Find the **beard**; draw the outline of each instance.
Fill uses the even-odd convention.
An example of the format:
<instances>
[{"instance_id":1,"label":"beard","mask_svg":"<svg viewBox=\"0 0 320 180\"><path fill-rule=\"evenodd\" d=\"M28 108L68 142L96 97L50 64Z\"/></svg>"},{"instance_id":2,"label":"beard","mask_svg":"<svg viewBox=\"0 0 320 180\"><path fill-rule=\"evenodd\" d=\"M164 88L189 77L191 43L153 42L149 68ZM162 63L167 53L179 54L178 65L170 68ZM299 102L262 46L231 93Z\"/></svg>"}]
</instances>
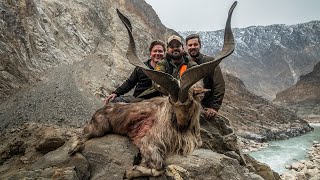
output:
<instances>
[{"instance_id":1,"label":"beard","mask_svg":"<svg viewBox=\"0 0 320 180\"><path fill-rule=\"evenodd\" d=\"M178 60L182 58L183 54L183 53L179 51L175 51L172 53L168 53L168 55L171 59L176 60Z\"/></svg>"},{"instance_id":2,"label":"beard","mask_svg":"<svg viewBox=\"0 0 320 180\"><path fill-rule=\"evenodd\" d=\"M189 55L194 58L199 56L200 52L201 51L195 50L191 50L190 52L189 50Z\"/></svg>"}]
</instances>

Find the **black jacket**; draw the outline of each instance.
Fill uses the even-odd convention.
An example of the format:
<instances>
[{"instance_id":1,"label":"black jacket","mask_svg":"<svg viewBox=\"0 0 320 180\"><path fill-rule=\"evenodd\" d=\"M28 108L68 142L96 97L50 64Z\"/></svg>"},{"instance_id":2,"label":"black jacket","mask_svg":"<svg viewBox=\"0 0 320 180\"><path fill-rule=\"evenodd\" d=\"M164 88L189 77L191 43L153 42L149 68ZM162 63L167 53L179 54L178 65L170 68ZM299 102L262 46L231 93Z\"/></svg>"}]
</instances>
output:
<instances>
[{"instance_id":1,"label":"black jacket","mask_svg":"<svg viewBox=\"0 0 320 180\"><path fill-rule=\"evenodd\" d=\"M129 92L129 91L135 87L133 95L135 97L139 96L141 93L148 89L152 87L152 80L138 67L136 67L130 76L121 86L116 89L113 93L117 94L117 96L122 95ZM148 99L154 97L159 96L162 94L161 93L157 91L150 94L140 97L141 98ZM153 68L150 64L150 60L151 62L150 58L148 61L144 62L150 69L154 69Z\"/></svg>"},{"instance_id":2,"label":"black jacket","mask_svg":"<svg viewBox=\"0 0 320 180\"><path fill-rule=\"evenodd\" d=\"M209 89L211 89L211 91L207 92L204 97L201 103L203 107L208 108L212 108L216 110L216 111L220 109L224 97L225 91L225 83L221 69L219 65L215 68L215 69L210 76L205 77L203 80L204 84L204 88ZM195 63L200 64L210 61L214 60L214 57L204 55L200 53L200 55L196 58Z\"/></svg>"}]
</instances>

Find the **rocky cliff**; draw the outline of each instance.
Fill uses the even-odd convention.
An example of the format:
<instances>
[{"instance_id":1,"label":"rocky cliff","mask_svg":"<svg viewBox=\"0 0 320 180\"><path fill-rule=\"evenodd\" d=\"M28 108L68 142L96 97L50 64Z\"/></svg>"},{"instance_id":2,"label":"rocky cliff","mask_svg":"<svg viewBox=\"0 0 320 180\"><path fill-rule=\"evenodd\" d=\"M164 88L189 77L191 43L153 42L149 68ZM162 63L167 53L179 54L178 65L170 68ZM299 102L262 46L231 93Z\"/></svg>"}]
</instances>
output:
<instances>
[{"instance_id":1,"label":"rocky cliff","mask_svg":"<svg viewBox=\"0 0 320 180\"><path fill-rule=\"evenodd\" d=\"M134 67L130 65L124 56L127 49L128 37L123 25L115 12L117 7L132 20L133 28L133 33L137 41L137 45L142 59L148 59L147 50L150 42L155 39L165 40L167 32L172 32L164 27L151 7L142 0L134 1L70 1L66 2L58 1L35 1L1 1L0 6L2 15L0 21L1 25L0 34L1 51L0 76L0 98L2 103L12 94L10 101L1 104L0 118L3 122L1 128L6 127L9 123L29 121L42 122L50 121L61 124L67 123L79 125L89 118L89 113L98 107L94 103L101 105L100 99L90 97L93 93L99 95L102 91L108 93L114 90L128 75ZM87 101L78 97L89 97Z\"/></svg>"},{"instance_id":2,"label":"rocky cliff","mask_svg":"<svg viewBox=\"0 0 320 180\"><path fill-rule=\"evenodd\" d=\"M18 90L28 86L44 78L44 73L47 69L80 61L91 54L98 54L104 57L104 61L110 68L105 73L114 78L108 81L125 79L125 73L118 73L119 69L122 72L128 72L133 68L123 57L123 51L126 50L127 35L123 28L121 22L114 12L117 7L124 13L128 15L134 25L134 34L137 41L142 56L147 58L147 48L152 39L160 39L165 40L167 30L161 23L158 17L151 7L142 0L130 1L102 1L98 0L88 1L83 1L73 0L66 2L55 0L49 1L31 0L33 1L25 0L13 1L5 0L0 2L1 13L0 26L0 54L1 59L0 68L0 101L4 100Z\"/></svg>"},{"instance_id":3,"label":"rocky cliff","mask_svg":"<svg viewBox=\"0 0 320 180\"><path fill-rule=\"evenodd\" d=\"M297 112L300 116L308 118L308 120L313 121L319 121L320 113L320 96L319 92L320 86L320 62L314 66L313 71L305 75L301 76L299 81L293 86L285 90L278 93L274 102L278 103L291 108Z\"/></svg>"},{"instance_id":4,"label":"rocky cliff","mask_svg":"<svg viewBox=\"0 0 320 180\"><path fill-rule=\"evenodd\" d=\"M240 78L251 92L264 97L270 100L275 98L276 93L294 85L299 80L299 76L304 75L312 71L313 66L320 61L320 21L312 21L308 23L293 25L281 25L259 26L255 26L244 28L235 28L234 32L236 40L236 48L229 60L222 63L224 70ZM190 33L199 33L201 37L203 46L203 52L210 55L216 55L223 41L223 30L218 31L194 32L178 32L184 37Z\"/></svg>"}]
</instances>

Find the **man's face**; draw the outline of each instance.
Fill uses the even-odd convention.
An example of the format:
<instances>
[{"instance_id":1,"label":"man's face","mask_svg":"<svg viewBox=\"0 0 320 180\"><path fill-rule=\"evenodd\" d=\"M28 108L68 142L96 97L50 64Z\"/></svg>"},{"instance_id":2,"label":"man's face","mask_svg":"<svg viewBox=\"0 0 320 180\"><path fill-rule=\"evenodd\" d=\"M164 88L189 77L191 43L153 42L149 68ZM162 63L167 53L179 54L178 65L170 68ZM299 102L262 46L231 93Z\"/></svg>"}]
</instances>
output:
<instances>
[{"instance_id":1,"label":"man's face","mask_svg":"<svg viewBox=\"0 0 320 180\"><path fill-rule=\"evenodd\" d=\"M155 62L156 63L163 59L164 57L164 50L162 46L160 45L155 45L151 50L150 55L151 61Z\"/></svg>"},{"instance_id":2,"label":"man's face","mask_svg":"<svg viewBox=\"0 0 320 180\"><path fill-rule=\"evenodd\" d=\"M200 47L201 49L199 42L197 38L193 38L195 39L189 39L187 42L187 50L189 54L191 57L195 57L199 56L200 52Z\"/></svg>"},{"instance_id":3,"label":"man's face","mask_svg":"<svg viewBox=\"0 0 320 180\"><path fill-rule=\"evenodd\" d=\"M169 56L174 60L180 60L182 58L183 54L183 49L182 45L179 41L173 40L172 40L168 46L168 51L167 51Z\"/></svg>"}]
</instances>

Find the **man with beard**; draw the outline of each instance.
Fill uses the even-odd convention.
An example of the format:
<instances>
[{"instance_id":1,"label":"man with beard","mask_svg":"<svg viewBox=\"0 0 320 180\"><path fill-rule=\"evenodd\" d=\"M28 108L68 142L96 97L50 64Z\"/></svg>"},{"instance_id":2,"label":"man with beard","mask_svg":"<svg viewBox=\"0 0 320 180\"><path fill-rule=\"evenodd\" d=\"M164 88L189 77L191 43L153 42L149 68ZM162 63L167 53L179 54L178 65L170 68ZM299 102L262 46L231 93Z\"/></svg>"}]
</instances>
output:
<instances>
[{"instance_id":1,"label":"man with beard","mask_svg":"<svg viewBox=\"0 0 320 180\"><path fill-rule=\"evenodd\" d=\"M195 65L198 65L194 62L189 60L189 59L186 55L185 50L184 52L182 41L180 37L175 35L173 35L168 38L167 45L167 50L165 59L161 61L156 65L155 70L162 71L172 75L176 78L179 79L186 69Z\"/></svg>"},{"instance_id":2,"label":"man with beard","mask_svg":"<svg viewBox=\"0 0 320 180\"><path fill-rule=\"evenodd\" d=\"M151 79L138 67L136 67L128 79L105 99L105 103L114 102L128 102L126 103L140 101L144 99L148 99L154 97L163 95L158 91L157 91L153 88L153 84ZM150 55L150 59L145 62L145 65L149 67L151 69L153 69L160 60L163 60L165 51L166 50L165 45L162 41L156 40L151 43L149 49ZM129 95L123 95L128 92L135 87L134 91L133 96Z\"/></svg>"},{"instance_id":3,"label":"man with beard","mask_svg":"<svg viewBox=\"0 0 320 180\"><path fill-rule=\"evenodd\" d=\"M223 99L225 91L225 83L221 70L219 66L217 66L213 72L212 70L212 74L208 76L203 79L204 84L204 88L209 89L211 89L211 91L207 92L204 97L201 103L205 111L204 110L204 115L207 120L211 119L216 115L222 104ZM186 44L187 50L190 56L192 61L196 62L197 64L201 64L210 61L214 60L214 57L208 56L201 53L200 54L201 45L201 41L198 34L191 34L186 37Z\"/></svg>"}]
</instances>

